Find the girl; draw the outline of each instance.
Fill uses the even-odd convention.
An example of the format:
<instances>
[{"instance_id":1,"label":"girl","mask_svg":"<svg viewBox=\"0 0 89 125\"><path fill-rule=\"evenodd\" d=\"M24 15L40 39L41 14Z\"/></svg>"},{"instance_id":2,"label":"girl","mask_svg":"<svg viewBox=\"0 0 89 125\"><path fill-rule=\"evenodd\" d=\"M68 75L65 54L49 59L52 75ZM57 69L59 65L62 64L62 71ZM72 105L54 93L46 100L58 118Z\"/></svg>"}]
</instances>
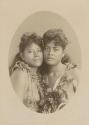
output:
<instances>
[{"instance_id":1,"label":"girl","mask_svg":"<svg viewBox=\"0 0 89 125\"><path fill-rule=\"evenodd\" d=\"M73 94L75 93L77 85L77 78L75 73L74 72L75 68L76 70L76 65L72 64L70 58L66 55L65 50L68 43L68 41L65 35L61 29L51 29L46 32L45 32L43 36L44 50L44 61L45 63L43 72L44 80L44 85L45 96L44 101L41 105L41 111L48 113L53 112L57 110L62 108Z\"/></svg>"},{"instance_id":2,"label":"girl","mask_svg":"<svg viewBox=\"0 0 89 125\"><path fill-rule=\"evenodd\" d=\"M16 56L13 62L13 63L10 68L10 73L11 79L13 86L14 89L17 94L25 105L35 111L38 111L38 104L40 100L41 93L41 88L40 86L42 82L41 79L41 75L39 69L43 61L42 44L41 36L40 38L36 33L28 34L30 33L26 33L22 35L21 41L19 47L19 52Z\"/></svg>"}]
</instances>

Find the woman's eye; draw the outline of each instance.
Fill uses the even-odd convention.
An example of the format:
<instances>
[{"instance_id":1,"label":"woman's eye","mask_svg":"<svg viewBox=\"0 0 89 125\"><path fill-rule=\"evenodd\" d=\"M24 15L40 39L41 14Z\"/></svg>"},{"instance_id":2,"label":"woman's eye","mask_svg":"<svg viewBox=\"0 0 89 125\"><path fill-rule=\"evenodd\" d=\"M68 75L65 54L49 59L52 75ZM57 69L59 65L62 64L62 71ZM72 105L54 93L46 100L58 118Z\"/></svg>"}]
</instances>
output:
<instances>
[{"instance_id":1,"label":"woman's eye","mask_svg":"<svg viewBox=\"0 0 89 125\"><path fill-rule=\"evenodd\" d=\"M45 47L45 50L48 51L50 49L47 47Z\"/></svg>"},{"instance_id":2,"label":"woman's eye","mask_svg":"<svg viewBox=\"0 0 89 125\"><path fill-rule=\"evenodd\" d=\"M33 53L33 51L28 51L28 53Z\"/></svg>"},{"instance_id":3,"label":"woman's eye","mask_svg":"<svg viewBox=\"0 0 89 125\"><path fill-rule=\"evenodd\" d=\"M40 48L38 51L37 49L37 52L41 52Z\"/></svg>"},{"instance_id":4,"label":"woman's eye","mask_svg":"<svg viewBox=\"0 0 89 125\"><path fill-rule=\"evenodd\" d=\"M54 48L53 47L54 51L58 51L60 49L58 48Z\"/></svg>"}]
</instances>

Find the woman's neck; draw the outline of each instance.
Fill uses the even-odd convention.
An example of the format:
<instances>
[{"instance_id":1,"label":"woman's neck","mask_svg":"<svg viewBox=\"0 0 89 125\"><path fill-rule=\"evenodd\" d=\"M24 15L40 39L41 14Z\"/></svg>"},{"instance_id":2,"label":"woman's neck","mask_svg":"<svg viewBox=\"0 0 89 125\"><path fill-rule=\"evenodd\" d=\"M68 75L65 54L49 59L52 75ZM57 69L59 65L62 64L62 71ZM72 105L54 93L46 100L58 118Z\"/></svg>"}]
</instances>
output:
<instances>
[{"instance_id":1,"label":"woman's neck","mask_svg":"<svg viewBox=\"0 0 89 125\"><path fill-rule=\"evenodd\" d=\"M59 64L52 66L54 65L50 66L49 67L48 71L49 69L49 73L53 73L52 72L56 74L56 73L60 73L61 75L62 71L63 73L65 69L65 65L60 62L61 63L57 63Z\"/></svg>"}]
</instances>

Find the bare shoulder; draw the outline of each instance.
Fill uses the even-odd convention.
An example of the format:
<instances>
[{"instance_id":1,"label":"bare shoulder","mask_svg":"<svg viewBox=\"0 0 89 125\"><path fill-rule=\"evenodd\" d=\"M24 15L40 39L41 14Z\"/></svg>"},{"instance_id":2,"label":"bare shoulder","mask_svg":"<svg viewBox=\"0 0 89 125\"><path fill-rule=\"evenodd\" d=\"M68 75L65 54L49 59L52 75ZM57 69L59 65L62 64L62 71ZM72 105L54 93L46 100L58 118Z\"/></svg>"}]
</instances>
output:
<instances>
[{"instance_id":1,"label":"bare shoulder","mask_svg":"<svg viewBox=\"0 0 89 125\"><path fill-rule=\"evenodd\" d=\"M73 63L69 63L65 66L67 67L66 70L67 68L67 73L71 75L73 78L78 80L79 75L80 71L79 70L79 66L77 65L71 64Z\"/></svg>"},{"instance_id":2,"label":"bare shoulder","mask_svg":"<svg viewBox=\"0 0 89 125\"><path fill-rule=\"evenodd\" d=\"M21 99L22 100L23 100L23 96L26 88L27 88L28 84L28 77L27 72L20 70L15 70L11 76L11 79L13 87L16 93Z\"/></svg>"},{"instance_id":3,"label":"bare shoulder","mask_svg":"<svg viewBox=\"0 0 89 125\"><path fill-rule=\"evenodd\" d=\"M11 76L11 80L15 80L16 81L22 79L24 79L26 77L27 73L25 71L19 70L15 70Z\"/></svg>"},{"instance_id":4,"label":"bare shoulder","mask_svg":"<svg viewBox=\"0 0 89 125\"><path fill-rule=\"evenodd\" d=\"M14 88L16 90L22 88L20 89L24 89L25 85L26 87L28 77L27 72L20 70L15 70L11 76L11 80Z\"/></svg>"}]
</instances>

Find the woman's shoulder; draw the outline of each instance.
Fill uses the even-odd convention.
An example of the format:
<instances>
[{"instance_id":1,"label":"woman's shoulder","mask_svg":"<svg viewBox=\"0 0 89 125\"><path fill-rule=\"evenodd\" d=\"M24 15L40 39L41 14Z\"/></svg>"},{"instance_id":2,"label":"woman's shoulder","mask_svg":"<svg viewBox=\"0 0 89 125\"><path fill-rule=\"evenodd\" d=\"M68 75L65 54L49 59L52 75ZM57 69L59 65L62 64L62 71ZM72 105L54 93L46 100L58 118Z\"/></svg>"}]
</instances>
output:
<instances>
[{"instance_id":1,"label":"woman's shoulder","mask_svg":"<svg viewBox=\"0 0 89 125\"><path fill-rule=\"evenodd\" d=\"M25 84L25 83L28 78L28 71L30 71L30 67L28 70L27 67L24 62L23 62L19 60L19 62L18 60L12 68L12 72L11 77L12 82L19 85L20 84ZM30 79L30 74L29 77Z\"/></svg>"},{"instance_id":2,"label":"woman's shoulder","mask_svg":"<svg viewBox=\"0 0 89 125\"><path fill-rule=\"evenodd\" d=\"M19 60L15 62L14 66L10 68L10 71L12 75L14 71L18 72L16 71L21 72L22 71L27 72L25 71L30 72L31 70L32 69L28 66L29 65L24 62L20 60Z\"/></svg>"},{"instance_id":3,"label":"woman's shoulder","mask_svg":"<svg viewBox=\"0 0 89 125\"><path fill-rule=\"evenodd\" d=\"M67 85L74 83L72 84L77 83L78 83L79 79L78 73L75 71L79 70L77 68L77 64L76 66L72 64L66 64L66 67L64 72L61 78L61 82L66 83L68 83L65 85L69 84Z\"/></svg>"},{"instance_id":4,"label":"woman's shoulder","mask_svg":"<svg viewBox=\"0 0 89 125\"><path fill-rule=\"evenodd\" d=\"M11 80L13 84L18 85L22 84L23 86L25 84L26 80L28 77L26 72L18 69L14 71L11 76Z\"/></svg>"},{"instance_id":5,"label":"woman's shoulder","mask_svg":"<svg viewBox=\"0 0 89 125\"><path fill-rule=\"evenodd\" d=\"M62 60L62 64L64 64L66 68L65 68L67 73L73 75L73 74L77 74L78 75L79 74L79 70L80 68L79 64L77 64L73 62L72 61L69 55L67 54L66 53Z\"/></svg>"},{"instance_id":6,"label":"woman's shoulder","mask_svg":"<svg viewBox=\"0 0 89 125\"><path fill-rule=\"evenodd\" d=\"M74 92L75 92L78 85L79 80L79 76L78 71L79 73L78 69L79 70L77 65L69 64L66 65L66 70L62 78L63 79L61 80L66 82L66 85L71 86L73 86Z\"/></svg>"},{"instance_id":7,"label":"woman's shoulder","mask_svg":"<svg viewBox=\"0 0 89 125\"><path fill-rule=\"evenodd\" d=\"M11 76L12 85L16 93L21 99L22 101L23 99L23 97L24 91L28 84L27 81L28 77L26 73L27 72L25 72L21 70L18 69L14 71Z\"/></svg>"},{"instance_id":8,"label":"woman's shoulder","mask_svg":"<svg viewBox=\"0 0 89 125\"><path fill-rule=\"evenodd\" d=\"M79 68L79 66L77 64L69 63L64 64L66 65L66 71L65 69L66 74L76 77L78 76Z\"/></svg>"},{"instance_id":9,"label":"woman's shoulder","mask_svg":"<svg viewBox=\"0 0 89 125\"><path fill-rule=\"evenodd\" d=\"M30 83L31 78L29 77L31 76L28 76L27 72L24 71L19 69L17 69L12 73L11 78L12 84L15 90L16 91L20 91L25 89L26 87L27 85L28 87L28 79Z\"/></svg>"},{"instance_id":10,"label":"woman's shoulder","mask_svg":"<svg viewBox=\"0 0 89 125\"><path fill-rule=\"evenodd\" d=\"M18 78L22 77L22 79L24 75L25 77L26 73L26 72L20 69L16 69L11 75L11 77L15 77Z\"/></svg>"}]
</instances>

